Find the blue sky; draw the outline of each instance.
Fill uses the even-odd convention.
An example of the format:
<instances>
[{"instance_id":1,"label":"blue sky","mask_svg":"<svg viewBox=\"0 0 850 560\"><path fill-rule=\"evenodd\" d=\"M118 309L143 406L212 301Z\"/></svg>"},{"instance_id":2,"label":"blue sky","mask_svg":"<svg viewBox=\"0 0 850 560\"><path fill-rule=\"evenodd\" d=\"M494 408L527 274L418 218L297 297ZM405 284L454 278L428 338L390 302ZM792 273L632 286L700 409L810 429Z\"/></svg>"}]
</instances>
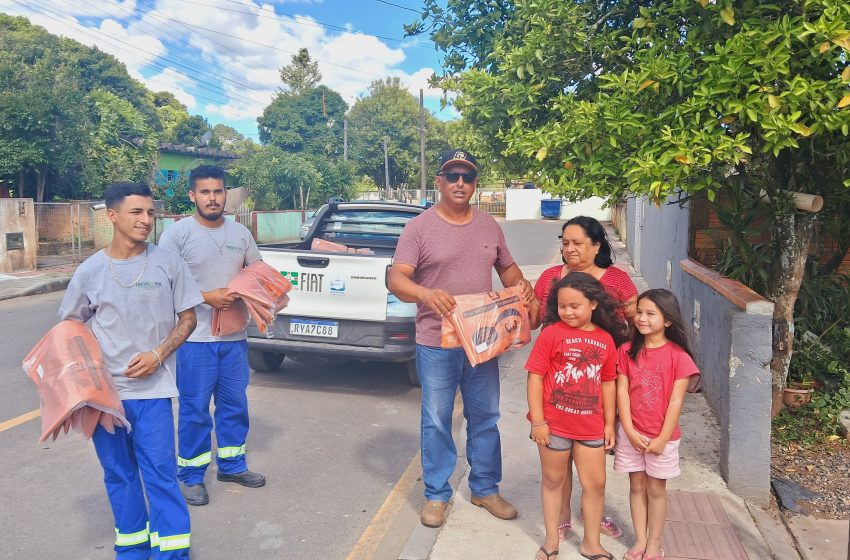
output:
<instances>
[{"instance_id":1,"label":"blue sky","mask_svg":"<svg viewBox=\"0 0 850 560\"><path fill-rule=\"evenodd\" d=\"M299 48L307 47L323 75L322 83L339 92L350 105L360 96L366 95L371 81L397 75L417 99L419 87L425 89L425 106L442 119L454 118L451 108L440 112L441 91L427 89L427 78L439 68L440 55L426 37L404 39L402 25L419 19L420 0L53 0L0 0L0 12L24 16L51 32L103 49L126 64L131 74L152 89L172 91L188 108L190 113L204 115L212 124L224 123L257 140L256 120L280 85L278 68L288 63Z\"/></svg>"}]
</instances>

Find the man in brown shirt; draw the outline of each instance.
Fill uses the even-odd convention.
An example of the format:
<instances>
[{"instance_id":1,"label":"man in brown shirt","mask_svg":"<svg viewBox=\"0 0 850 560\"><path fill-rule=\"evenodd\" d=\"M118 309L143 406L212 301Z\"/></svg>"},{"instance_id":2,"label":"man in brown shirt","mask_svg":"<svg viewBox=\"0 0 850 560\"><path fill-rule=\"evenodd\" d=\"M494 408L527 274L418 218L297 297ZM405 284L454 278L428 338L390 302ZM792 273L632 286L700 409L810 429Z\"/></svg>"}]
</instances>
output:
<instances>
[{"instance_id":1,"label":"man in brown shirt","mask_svg":"<svg viewBox=\"0 0 850 560\"><path fill-rule=\"evenodd\" d=\"M469 484L473 502L501 519L514 519L517 510L500 496L498 488L502 473L499 429L499 372L496 358L473 367L469 362L462 348L444 349L440 347L441 319L455 308L454 295L492 291L492 271L494 266L504 286L519 286L529 306L534 299L533 290L508 250L502 230L490 215L471 206L470 201L478 184L478 168L476 158L461 148L443 153L435 183L441 197L438 203L409 222L400 237L388 281L389 288L401 301L418 303L416 322L417 367L422 387L421 447L426 502L421 515L421 523L432 528L443 524L452 490L448 480L456 465L457 453L452 437L452 415L456 390L460 388L467 425L467 459L470 465Z\"/></svg>"}]
</instances>

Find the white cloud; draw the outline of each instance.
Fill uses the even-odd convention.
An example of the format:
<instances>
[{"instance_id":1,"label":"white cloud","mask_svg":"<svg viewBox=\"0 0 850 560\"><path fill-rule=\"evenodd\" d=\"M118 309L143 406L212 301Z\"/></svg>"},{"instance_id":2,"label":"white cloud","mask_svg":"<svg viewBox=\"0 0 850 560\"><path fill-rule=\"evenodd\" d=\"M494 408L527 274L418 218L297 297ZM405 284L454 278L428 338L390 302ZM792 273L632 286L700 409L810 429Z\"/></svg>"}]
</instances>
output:
<instances>
[{"instance_id":1,"label":"white cloud","mask_svg":"<svg viewBox=\"0 0 850 560\"><path fill-rule=\"evenodd\" d=\"M213 122L219 119L253 121L271 101L280 86L279 68L289 63L300 48L307 48L313 59L318 61L323 84L339 92L350 105L367 93L370 82L397 75L414 96L423 88L431 106L443 91L430 89L426 82L435 70L427 67L410 72L400 69L407 58L404 47L390 46L381 39L356 32L351 22L340 25L351 31L331 31L311 17L297 15L293 17L276 15L273 8L284 3L298 9L297 5L322 4L321 0L242 0L237 3L220 0L198 0L196 4L175 0L155 0L153 6L133 0L110 2L84 3L75 0L45 3L26 8L10 0L0 0L0 11L24 15L53 33L72 38L112 54L127 65L131 74L152 89L170 91L192 111L202 111ZM229 100L223 103L210 103L224 96Z\"/></svg>"},{"instance_id":2,"label":"white cloud","mask_svg":"<svg viewBox=\"0 0 850 560\"><path fill-rule=\"evenodd\" d=\"M187 75L176 70L169 68L145 78L142 74L134 73L133 77L143 82L149 88L154 91L170 91L182 103L187 106L187 109L191 112L197 109L197 102L195 96L188 92L186 88L197 85L196 81Z\"/></svg>"}]
</instances>

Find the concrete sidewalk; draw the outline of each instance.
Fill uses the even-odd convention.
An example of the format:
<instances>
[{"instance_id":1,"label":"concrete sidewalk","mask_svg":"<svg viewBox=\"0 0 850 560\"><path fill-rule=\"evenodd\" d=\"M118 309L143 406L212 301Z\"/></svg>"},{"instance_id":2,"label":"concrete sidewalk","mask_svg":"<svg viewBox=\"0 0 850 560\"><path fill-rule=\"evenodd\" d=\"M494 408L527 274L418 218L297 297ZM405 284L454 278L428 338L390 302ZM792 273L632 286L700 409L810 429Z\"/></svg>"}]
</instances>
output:
<instances>
[{"instance_id":1,"label":"concrete sidewalk","mask_svg":"<svg viewBox=\"0 0 850 560\"><path fill-rule=\"evenodd\" d=\"M483 509L472 505L466 477L468 473L465 454L465 428L458 430L458 468L452 482L456 489L445 525L438 529L430 529L418 524L411 535L399 560L409 560L532 559L545 537L540 499L540 467L537 448L528 438L525 361L531 349L532 344L500 358L502 385L500 430L502 435L503 475L500 491L519 511L518 519L511 521L498 520ZM758 506L747 503L729 491L718 470L719 428L702 394L688 394L682 415L681 476L669 482L668 489L706 493L717 497L746 553L751 560L763 560L773 558L792 560L799 559L791 537L783 524ZM605 514L612 517L625 533L620 539L602 538L602 545L619 560L634 541L629 508L629 483L627 475L613 472L613 457L608 456ZM559 559L578 558L582 532L580 513L580 486L574 478L572 506L574 527L568 540L560 545ZM618 266L630 272L640 292L646 288L645 281L633 271L622 242L614 244ZM522 267L528 279L535 280L548 265ZM843 558L838 556L819 556L823 558Z\"/></svg>"},{"instance_id":2,"label":"concrete sidewalk","mask_svg":"<svg viewBox=\"0 0 850 560\"><path fill-rule=\"evenodd\" d=\"M79 263L70 264L28 271L0 274L0 301L14 298L64 290L67 286Z\"/></svg>"}]
</instances>

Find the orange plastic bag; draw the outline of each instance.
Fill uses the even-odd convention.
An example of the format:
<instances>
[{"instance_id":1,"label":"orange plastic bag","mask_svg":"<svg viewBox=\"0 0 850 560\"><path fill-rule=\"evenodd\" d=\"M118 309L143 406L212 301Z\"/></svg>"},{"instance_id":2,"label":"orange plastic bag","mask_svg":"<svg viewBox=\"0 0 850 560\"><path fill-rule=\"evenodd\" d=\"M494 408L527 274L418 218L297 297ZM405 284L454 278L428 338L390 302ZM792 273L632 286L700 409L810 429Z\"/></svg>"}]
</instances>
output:
<instances>
[{"instance_id":1,"label":"orange plastic bag","mask_svg":"<svg viewBox=\"0 0 850 560\"><path fill-rule=\"evenodd\" d=\"M332 242L318 238L314 238L311 243L311 250L315 251L332 252L339 252L353 254L362 254L373 255L374 251L369 248L356 248L349 247L343 244Z\"/></svg>"},{"instance_id":2,"label":"orange plastic bag","mask_svg":"<svg viewBox=\"0 0 850 560\"><path fill-rule=\"evenodd\" d=\"M49 330L22 361L23 368L36 385L41 402L42 433L38 441L42 443L52 436L54 441L63 429L66 434L71 427L90 439L98 424L113 434L116 426L130 428L130 424L126 419L124 409L111 375L104 366L99 345L93 333L80 322L67 320L59 323Z\"/></svg>"},{"instance_id":3,"label":"orange plastic bag","mask_svg":"<svg viewBox=\"0 0 850 560\"><path fill-rule=\"evenodd\" d=\"M530 326L527 308L523 302L520 289L515 287L511 287L498 292L455 296L456 306L455 311L448 317L443 317L441 336L441 347L446 348L463 347L471 364L478 365L508 351L520 348L530 341Z\"/></svg>"},{"instance_id":4,"label":"orange plastic bag","mask_svg":"<svg viewBox=\"0 0 850 560\"><path fill-rule=\"evenodd\" d=\"M225 311L214 309L212 319L212 334L217 337L241 331L247 326L245 307L247 307L248 315L254 321L261 333L267 333L278 313L288 304L289 298L286 294L291 290L292 284L271 266L262 261L258 261L242 269L227 287L227 292L241 296L242 305L234 305Z\"/></svg>"},{"instance_id":5,"label":"orange plastic bag","mask_svg":"<svg viewBox=\"0 0 850 560\"><path fill-rule=\"evenodd\" d=\"M318 238L314 238L311 243L311 250L315 251L334 252L348 252L349 248L345 245L328 241Z\"/></svg>"}]
</instances>

